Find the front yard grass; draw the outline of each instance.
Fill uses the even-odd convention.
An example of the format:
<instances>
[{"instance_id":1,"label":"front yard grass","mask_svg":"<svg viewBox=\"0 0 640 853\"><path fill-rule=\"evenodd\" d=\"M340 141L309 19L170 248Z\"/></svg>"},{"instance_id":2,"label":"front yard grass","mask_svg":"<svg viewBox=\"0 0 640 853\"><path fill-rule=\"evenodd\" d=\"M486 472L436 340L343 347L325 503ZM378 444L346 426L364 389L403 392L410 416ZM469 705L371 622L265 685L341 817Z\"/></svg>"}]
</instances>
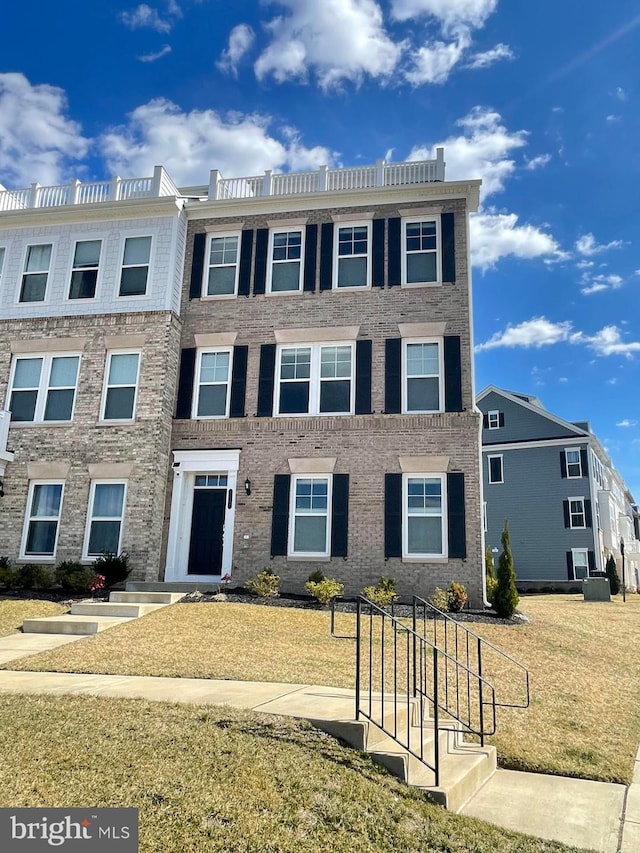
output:
<instances>
[{"instance_id":1,"label":"front yard grass","mask_svg":"<svg viewBox=\"0 0 640 853\"><path fill-rule=\"evenodd\" d=\"M57 615L65 612L66 608L59 604L45 600L29 599L24 600L9 598L0 598L0 637L7 636L17 632L25 619Z\"/></svg>"},{"instance_id":2,"label":"front yard grass","mask_svg":"<svg viewBox=\"0 0 640 853\"><path fill-rule=\"evenodd\" d=\"M320 853L417 853L422 850L460 853L580 853L574 848L510 832L473 819L450 814L373 764L367 755L345 748L335 740L299 722L212 706L190 706L121 699L0 695L0 807L134 807L140 810L140 850L144 853Z\"/></svg>"}]
</instances>

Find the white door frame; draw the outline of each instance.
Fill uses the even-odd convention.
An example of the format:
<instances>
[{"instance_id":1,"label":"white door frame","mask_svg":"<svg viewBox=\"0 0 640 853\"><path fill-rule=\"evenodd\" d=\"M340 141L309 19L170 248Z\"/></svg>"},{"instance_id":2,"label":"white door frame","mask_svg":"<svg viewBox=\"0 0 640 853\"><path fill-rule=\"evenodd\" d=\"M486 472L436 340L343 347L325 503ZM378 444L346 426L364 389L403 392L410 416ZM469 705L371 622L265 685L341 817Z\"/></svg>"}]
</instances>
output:
<instances>
[{"instance_id":1,"label":"white door frame","mask_svg":"<svg viewBox=\"0 0 640 853\"><path fill-rule=\"evenodd\" d=\"M240 450L196 450L180 451L174 450L173 471L174 475L165 572L165 582L218 582L223 575L232 573L234 525ZM225 516L221 575L196 575L187 573L195 481L196 475L217 474L227 474L227 489L231 491L231 506L227 505Z\"/></svg>"}]
</instances>

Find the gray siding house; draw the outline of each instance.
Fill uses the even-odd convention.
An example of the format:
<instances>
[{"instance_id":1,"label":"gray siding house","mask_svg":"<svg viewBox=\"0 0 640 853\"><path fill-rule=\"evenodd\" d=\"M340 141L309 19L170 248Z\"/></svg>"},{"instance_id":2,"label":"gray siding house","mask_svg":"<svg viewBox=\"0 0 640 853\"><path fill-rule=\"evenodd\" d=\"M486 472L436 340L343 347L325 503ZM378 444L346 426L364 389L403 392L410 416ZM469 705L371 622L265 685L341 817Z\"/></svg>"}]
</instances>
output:
<instances>
[{"instance_id":1,"label":"gray siding house","mask_svg":"<svg viewBox=\"0 0 640 853\"><path fill-rule=\"evenodd\" d=\"M570 423L548 412L536 397L507 391L489 385L476 399L483 416L482 443L482 470L486 543L497 558L504 522L508 519L518 585L521 590L550 587L572 588L580 585L581 580L597 571L603 571L609 554L613 554L620 572L622 567L621 540L625 543L627 587L640 587L640 544L634 522L637 512L633 498L587 422Z\"/></svg>"}]
</instances>

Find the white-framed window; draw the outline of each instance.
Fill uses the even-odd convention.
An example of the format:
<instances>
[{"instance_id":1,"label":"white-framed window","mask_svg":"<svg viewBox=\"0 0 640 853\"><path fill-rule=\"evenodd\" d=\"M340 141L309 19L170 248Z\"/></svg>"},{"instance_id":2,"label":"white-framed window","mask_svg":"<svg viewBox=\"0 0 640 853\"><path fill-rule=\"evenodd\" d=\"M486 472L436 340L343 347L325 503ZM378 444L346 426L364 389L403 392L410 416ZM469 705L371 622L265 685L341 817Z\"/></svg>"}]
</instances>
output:
<instances>
[{"instance_id":1,"label":"white-framed window","mask_svg":"<svg viewBox=\"0 0 640 853\"><path fill-rule=\"evenodd\" d=\"M32 557L41 560L54 559L57 546L60 518L64 489L64 483L44 480L34 480L29 483L27 504L20 557L28 558Z\"/></svg>"},{"instance_id":2,"label":"white-framed window","mask_svg":"<svg viewBox=\"0 0 640 853\"><path fill-rule=\"evenodd\" d=\"M351 414L354 409L355 385L355 344L346 343L312 344L278 347L277 374L274 415L307 414Z\"/></svg>"},{"instance_id":3,"label":"white-framed window","mask_svg":"<svg viewBox=\"0 0 640 853\"><path fill-rule=\"evenodd\" d=\"M500 412L496 410L488 411L488 428L491 430L500 428Z\"/></svg>"},{"instance_id":4,"label":"white-framed window","mask_svg":"<svg viewBox=\"0 0 640 853\"><path fill-rule=\"evenodd\" d=\"M125 238L119 292L119 296L138 296L146 293L149 270L152 236L133 236Z\"/></svg>"},{"instance_id":5,"label":"white-framed window","mask_svg":"<svg viewBox=\"0 0 640 853\"><path fill-rule=\"evenodd\" d=\"M233 296L237 294L239 267L240 241L240 234L236 233L221 234L217 233L209 236L206 256L207 260L205 267L205 278L203 290L203 297Z\"/></svg>"},{"instance_id":6,"label":"white-framed window","mask_svg":"<svg viewBox=\"0 0 640 853\"><path fill-rule=\"evenodd\" d=\"M588 549L571 549L574 577L577 580L581 580L587 578L589 575L588 558Z\"/></svg>"},{"instance_id":7,"label":"white-framed window","mask_svg":"<svg viewBox=\"0 0 640 853\"><path fill-rule=\"evenodd\" d=\"M403 474L403 557L419 558L447 557L446 519L446 476L439 474Z\"/></svg>"},{"instance_id":8,"label":"white-framed window","mask_svg":"<svg viewBox=\"0 0 640 853\"><path fill-rule=\"evenodd\" d=\"M125 505L127 484L123 481L109 480L94 480L91 484L83 553L83 559L94 559L105 553L119 554L121 550L122 533Z\"/></svg>"},{"instance_id":9,"label":"white-framed window","mask_svg":"<svg viewBox=\"0 0 640 853\"><path fill-rule=\"evenodd\" d=\"M440 243L440 220L438 216L434 218L412 218L403 220L402 227L403 250L402 255L402 283L406 285L420 284L433 284L442 281Z\"/></svg>"},{"instance_id":10,"label":"white-framed window","mask_svg":"<svg viewBox=\"0 0 640 853\"><path fill-rule=\"evenodd\" d=\"M71 422L73 415L80 360L80 354L48 355L28 355L16 357L13 363L9 396L9 407L12 413L12 422Z\"/></svg>"},{"instance_id":11,"label":"white-framed window","mask_svg":"<svg viewBox=\"0 0 640 853\"><path fill-rule=\"evenodd\" d=\"M444 371L443 364L443 349L441 340L403 340L403 413L409 413L414 412L418 413L439 412L443 410L444 393L443 388Z\"/></svg>"},{"instance_id":12,"label":"white-framed window","mask_svg":"<svg viewBox=\"0 0 640 853\"><path fill-rule=\"evenodd\" d=\"M103 421L130 421L134 420L138 384L140 357L140 353L136 351L126 352L114 352L108 352L101 412Z\"/></svg>"},{"instance_id":13,"label":"white-framed window","mask_svg":"<svg viewBox=\"0 0 640 853\"><path fill-rule=\"evenodd\" d=\"M569 509L569 524L570 528L586 528L586 519L584 499L583 497L568 497Z\"/></svg>"},{"instance_id":14,"label":"white-framed window","mask_svg":"<svg viewBox=\"0 0 640 853\"><path fill-rule=\"evenodd\" d=\"M565 454L567 474L567 478L578 478L582 477L582 470L580 449L568 448L564 450Z\"/></svg>"},{"instance_id":15,"label":"white-framed window","mask_svg":"<svg viewBox=\"0 0 640 853\"><path fill-rule=\"evenodd\" d=\"M328 557L330 553L331 505L332 476L294 475L291 482L291 497L288 554L292 557Z\"/></svg>"},{"instance_id":16,"label":"white-framed window","mask_svg":"<svg viewBox=\"0 0 640 853\"><path fill-rule=\"evenodd\" d=\"M361 223L337 224L335 228L334 245L334 266L333 275L334 289L358 288L369 287L371 283L371 249L370 222Z\"/></svg>"},{"instance_id":17,"label":"white-framed window","mask_svg":"<svg viewBox=\"0 0 640 853\"><path fill-rule=\"evenodd\" d=\"M230 396L230 385L232 362L232 348L222 349L200 350L198 354L196 368L196 391L194 398L192 418L225 418L229 416Z\"/></svg>"},{"instance_id":18,"label":"white-framed window","mask_svg":"<svg viewBox=\"0 0 640 853\"><path fill-rule=\"evenodd\" d=\"M24 268L21 285L19 301L23 303L44 301L52 254L52 243L27 246Z\"/></svg>"},{"instance_id":19,"label":"white-framed window","mask_svg":"<svg viewBox=\"0 0 640 853\"><path fill-rule=\"evenodd\" d=\"M273 229L269 236L269 263L267 275L267 292L275 293L290 292L298 292L302 290L303 256L304 241L302 228L294 229Z\"/></svg>"},{"instance_id":20,"label":"white-framed window","mask_svg":"<svg viewBox=\"0 0 640 853\"><path fill-rule=\"evenodd\" d=\"M501 455L488 455L487 459L488 473L488 482L491 484L500 484L504 482L503 475L503 456Z\"/></svg>"},{"instance_id":21,"label":"white-framed window","mask_svg":"<svg viewBox=\"0 0 640 853\"><path fill-rule=\"evenodd\" d=\"M101 239L76 241L75 245L70 282L69 299L89 299L95 297L100 260L102 243Z\"/></svg>"}]
</instances>

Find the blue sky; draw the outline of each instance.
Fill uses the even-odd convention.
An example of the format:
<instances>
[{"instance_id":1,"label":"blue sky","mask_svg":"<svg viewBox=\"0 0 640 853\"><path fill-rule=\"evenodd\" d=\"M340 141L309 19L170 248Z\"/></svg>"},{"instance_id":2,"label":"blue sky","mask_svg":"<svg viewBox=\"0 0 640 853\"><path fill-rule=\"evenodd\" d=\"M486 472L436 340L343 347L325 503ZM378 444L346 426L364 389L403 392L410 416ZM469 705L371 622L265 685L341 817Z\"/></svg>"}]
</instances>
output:
<instances>
[{"instance_id":1,"label":"blue sky","mask_svg":"<svg viewBox=\"0 0 640 853\"><path fill-rule=\"evenodd\" d=\"M436 145L444 145L448 179L483 178L481 210L472 220L477 390L489 384L537 395L549 410L569 420L588 420L640 501L640 232L640 17L637 0L560 0L279 0L275 2L204 0L150 0L149 4L69 0L47 5L24 0L4 10L0 81L0 182L8 188L70 180L150 174L154 164L163 164L180 185L207 183L209 168L219 168L225 177L312 168L324 163L348 166L384 158L399 160L432 157Z\"/></svg>"}]
</instances>

